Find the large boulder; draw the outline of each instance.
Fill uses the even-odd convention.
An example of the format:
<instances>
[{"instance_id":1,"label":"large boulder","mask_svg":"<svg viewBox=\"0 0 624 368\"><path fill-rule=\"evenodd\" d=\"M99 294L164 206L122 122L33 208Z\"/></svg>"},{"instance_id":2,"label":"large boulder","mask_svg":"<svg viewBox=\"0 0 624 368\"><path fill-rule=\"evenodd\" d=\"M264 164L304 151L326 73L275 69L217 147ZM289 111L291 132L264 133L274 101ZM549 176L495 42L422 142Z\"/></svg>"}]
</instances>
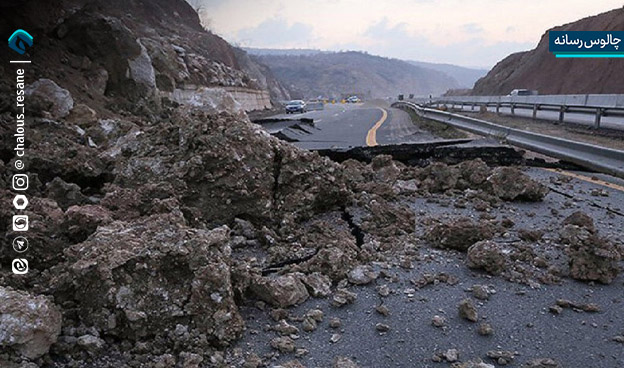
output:
<instances>
[{"instance_id":1,"label":"large boulder","mask_svg":"<svg viewBox=\"0 0 624 368\"><path fill-rule=\"evenodd\" d=\"M569 257L570 276L575 279L585 281L598 281L605 284L609 284L616 278L620 271L619 263L621 256L616 246L609 240L589 231L587 227L582 227L572 224L566 224L560 232L561 241L567 245L566 251Z\"/></svg>"},{"instance_id":2,"label":"large boulder","mask_svg":"<svg viewBox=\"0 0 624 368\"><path fill-rule=\"evenodd\" d=\"M69 114L73 107L74 103L73 99L69 91L62 88L53 81L49 79L42 78L36 81L27 87L25 91L27 98L29 107L32 111L44 114L54 119L64 118Z\"/></svg>"},{"instance_id":3,"label":"large boulder","mask_svg":"<svg viewBox=\"0 0 624 368\"><path fill-rule=\"evenodd\" d=\"M60 309L45 296L36 296L23 292L0 286L0 346L4 349L9 348L29 359L37 358L48 352L51 345L56 342L57 338L61 331L62 317Z\"/></svg>"},{"instance_id":4,"label":"large boulder","mask_svg":"<svg viewBox=\"0 0 624 368\"><path fill-rule=\"evenodd\" d=\"M465 217L459 217L432 226L425 235L426 239L435 247L465 251L471 246L477 242L490 239L494 236L495 228L491 223L483 221L476 222L469 218Z\"/></svg>"},{"instance_id":5,"label":"large boulder","mask_svg":"<svg viewBox=\"0 0 624 368\"><path fill-rule=\"evenodd\" d=\"M504 270L505 262L505 257L502 248L495 242L486 240L478 242L469 247L467 252L468 266L469 268L482 269L491 274L499 274Z\"/></svg>"},{"instance_id":6,"label":"large boulder","mask_svg":"<svg viewBox=\"0 0 624 368\"><path fill-rule=\"evenodd\" d=\"M216 345L226 344L238 338L243 329L243 323L233 299L230 274L230 260L229 229L224 226L209 230L192 229L186 226L183 216L178 212L137 219L130 222L116 221L108 225L98 227L97 231L84 242L75 245L66 250L69 273L60 276L56 290L58 300L76 303L79 320L86 326L91 326L107 334L136 339L148 336L158 336L180 324L196 329L207 336L209 341Z\"/></svg>"},{"instance_id":7,"label":"large boulder","mask_svg":"<svg viewBox=\"0 0 624 368\"><path fill-rule=\"evenodd\" d=\"M282 275L276 277L272 276L264 277L259 277L255 279L251 286L252 290L257 297L277 307L286 307L298 304L304 302L309 296L308 292L304 284L297 276L291 275Z\"/></svg>"},{"instance_id":8,"label":"large boulder","mask_svg":"<svg viewBox=\"0 0 624 368\"><path fill-rule=\"evenodd\" d=\"M517 200L520 201L540 201L545 197L549 190L546 186L532 179L527 175L515 168L511 167L497 167L487 179L489 190L492 194L504 200L511 201Z\"/></svg>"}]
</instances>

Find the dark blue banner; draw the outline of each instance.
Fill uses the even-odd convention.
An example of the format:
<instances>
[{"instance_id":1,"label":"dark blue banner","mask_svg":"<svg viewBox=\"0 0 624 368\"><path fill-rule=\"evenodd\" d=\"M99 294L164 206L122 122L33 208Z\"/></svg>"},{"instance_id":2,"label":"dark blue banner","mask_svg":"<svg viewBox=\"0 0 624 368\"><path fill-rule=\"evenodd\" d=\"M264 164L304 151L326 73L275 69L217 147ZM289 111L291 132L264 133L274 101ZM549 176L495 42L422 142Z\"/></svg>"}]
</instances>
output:
<instances>
[{"instance_id":1,"label":"dark blue banner","mask_svg":"<svg viewBox=\"0 0 624 368\"><path fill-rule=\"evenodd\" d=\"M624 53L624 31L549 31L549 51L553 53L558 57L621 57Z\"/></svg>"}]
</instances>

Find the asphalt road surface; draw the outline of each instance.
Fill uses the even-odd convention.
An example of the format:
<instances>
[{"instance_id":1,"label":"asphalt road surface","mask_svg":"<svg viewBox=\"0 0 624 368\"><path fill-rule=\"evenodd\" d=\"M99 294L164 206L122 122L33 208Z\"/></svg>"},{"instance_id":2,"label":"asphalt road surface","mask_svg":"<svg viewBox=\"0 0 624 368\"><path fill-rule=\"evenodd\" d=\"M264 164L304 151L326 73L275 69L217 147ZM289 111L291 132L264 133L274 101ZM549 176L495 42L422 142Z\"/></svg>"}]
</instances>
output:
<instances>
[{"instance_id":1,"label":"asphalt road surface","mask_svg":"<svg viewBox=\"0 0 624 368\"><path fill-rule=\"evenodd\" d=\"M624 275L620 276L609 285L578 282L565 277L560 284L534 286L511 282L467 269L464 254L445 251L427 250L423 247L423 252L412 268L393 267L389 270L396 278L379 278L369 285L348 287L358 295L355 303L339 308L333 307L327 299L311 299L290 311L295 320L311 309L320 308L326 316L314 332L301 331L295 342L297 347L308 351L300 360L306 367L331 367L332 359L338 356L349 357L363 367L449 367L449 363L433 363L433 352L457 348L461 362L478 358L497 367L501 366L485 355L492 350L517 351L516 359L506 367L521 367L523 363L536 358L552 358L565 368L611 368L624 367L624 345L613 340L614 336L624 334ZM516 229L547 229L552 233L559 229L562 219L580 209L594 218L599 233L612 239L618 239L624 226L624 217L607 210L624 211L623 183L610 187L592 182L578 173L560 173L531 167L526 173L544 183L552 183L551 178L573 175L570 183L559 186L540 203L511 202L490 213L499 219L505 217L512 220ZM495 330L492 336L478 336L475 324L458 317L457 306L461 300L470 296L469 290L474 284L486 285L497 292L486 301L476 301L480 320L489 322ZM418 216L458 216L479 217L474 209L454 206L451 199L443 194L419 199L409 204ZM269 310L260 310L252 305L241 309L249 331L265 330L276 323L269 316ZM272 353L266 334L246 333L237 347L263 355ZM557 316L548 310L560 298L582 303L597 303L602 310L597 314L567 309ZM441 272L455 276L460 281L453 286L442 282L415 290L410 280L419 278L425 273L435 274ZM294 358L292 353L274 357L267 365L275 367ZM431 325L433 315L445 316L447 327L442 329ZM388 297L379 297L376 287L386 285L392 290ZM374 308L383 303L391 312L387 317L377 313ZM342 320L342 328L330 328L328 321L335 316ZM375 326L378 322L390 326L390 331L380 333ZM609 196L591 196L591 192L596 189L605 191ZM334 334L340 335L337 342L330 341ZM513 241L513 235L499 241Z\"/></svg>"},{"instance_id":2,"label":"asphalt road surface","mask_svg":"<svg viewBox=\"0 0 624 368\"><path fill-rule=\"evenodd\" d=\"M302 118L313 119L313 126L301 125L306 130L286 128L293 123L283 122L264 124L265 128L272 133L281 130L286 134L294 137L300 141L292 143L301 148L310 149L333 148L342 148L360 146L369 146L399 143L430 141L436 139L430 133L420 130L412 123L409 115L404 111L390 107L383 103L359 103L357 104L326 104L324 110L312 111L301 114L281 114L271 117L277 119L298 119Z\"/></svg>"},{"instance_id":3,"label":"asphalt road surface","mask_svg":"<svg viewBox=\"0 0 624 368\"><path fill-rule=\"evenodd\" d=\"M349 357L363 367L449 367L448 363L432 363L433 352L458 349L460 361L479 358L497 367L497 363L486 356L490 350L507 350L517 352L515 359L508 367L517 367L534 358L553 358L563 367L624 367L624 345L613 340L614 336L624 334L624 276L620 275L611 285L583 283L566 278L558 285L527 285L509 282L467 269L464 255L447 251L428 250L433 256L424 255L413 263L413 268L392 267L391 273L396 275L394 279L380 278L369 285L348 287L359 295L354 304L339 308L332 307L327 299L311 299L290 311L295 321L310 309L317 308L325 312L325 319L314 332L300 332L295 345L308 351L297 358L308 367L330 367L335 356ZM508 218L515 223L515 228L544 229L553 235L560 228L562 219L575 211L582 210L593 218L601 235L620 240L624 223L624 181L605 175L530 168L526 170L530 176L553 188L542 203L513 202L492 210L491 215L499 219ZM343 147L433 140L433 136L414 127L405 112L379 104L357 104L353 105L327 105L325 110L298 115L281 115L277 117L302 117L314 119L314 127L293 144L303 148ZM251 305L241 309L249 331L237 345L245 351L253 351L261 355L273 353L266 335L253 332L267 329L276 323L269 317L269 310L261 310ZM465 216L476 218L480 215L473 208L455 205L453 198L441 194L415 200L409 205L417 215L416 229L421 217ZM457 303L471 294L467 291L475 284L486 285L497 292L487 301L478 301L477 307L481 319L494 326L494 334L488 337L478 336L475 325L460 318L457 313ZM600 305L601 312L593 314L566 309L558 316L548 310L559 298ZM440 283L414 291L410 281L424 274L440 272L456 276L460 282L454 285ZM277 366L295 358L291 353L272 356L267 366ZM443 329L432 327L431 320L434 315L445 316L448 327ZM390 296L381 299L376 288L386 284L391 290ZM328 325L329 318L338 317L342 320L342 327L335 329ZM390 316L382 316L374 310L382 303L389 308ZM283 122L265 126L270 130L283 130L288 124ZM379 322L389 326L389 331L380 333L375 326ZM557 187L552 185L565 176L571 180ZM505 237L499 241L514 241Z\"/></svg>"}]
</instances>

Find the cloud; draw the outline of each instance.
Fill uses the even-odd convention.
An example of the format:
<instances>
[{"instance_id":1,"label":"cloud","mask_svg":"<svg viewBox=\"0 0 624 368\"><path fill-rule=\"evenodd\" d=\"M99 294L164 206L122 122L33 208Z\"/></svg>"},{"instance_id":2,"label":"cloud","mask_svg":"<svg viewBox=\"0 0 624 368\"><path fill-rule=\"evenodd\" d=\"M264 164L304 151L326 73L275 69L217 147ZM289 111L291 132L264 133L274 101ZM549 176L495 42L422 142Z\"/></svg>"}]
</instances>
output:
<instances>
[{"instance_id":1,"label":"cloud","mask_svg":"<svg viewBox=\"0 0 624 368\"><path fill-rule=\"evenodd\" d=\"M536 43L504 42L489 43L481 35L484 31L476 24L464 24L461 28L469 35L468 39L444 45L437 44L423 35L413 34L407 30L406 24L400 23L392 26L386 18L372 25L362 33L370 41L365 45L350 44L353 48L366 49L372 54L389 55L403 59L451 63L468 66L490 67L511 53L521 50L528 50L534 48ZM346 45L335 45L341 49Z\"/></svg>"},{"instance_id":2,"label":"cloud","mask_svg":"<svg viewBox=\"0 0 624 368\"><path fill-rule=\"evenodd\" d=\"M476 23L466 23L468 24L463 24L461 27L462 30L467 33L474 34L482 33L483 32L483 28L480 25Z\"/></svg>"},{"instance_id":3,"label":"cloud","mask_svg":"<svg viewBox=\"0 0 624 368\"><path fill-rule=\"evenodd\" d=\"M287 21L283 18L275 17L261 22L258 26L245 28L238 31L236 36L239 42L245 46L264 47L271 47L275 46L284 47L290 45L296 46L304 45L313 38L313 29L310 25L298 22L289 25Z\"/></svg>"}]
</instances>

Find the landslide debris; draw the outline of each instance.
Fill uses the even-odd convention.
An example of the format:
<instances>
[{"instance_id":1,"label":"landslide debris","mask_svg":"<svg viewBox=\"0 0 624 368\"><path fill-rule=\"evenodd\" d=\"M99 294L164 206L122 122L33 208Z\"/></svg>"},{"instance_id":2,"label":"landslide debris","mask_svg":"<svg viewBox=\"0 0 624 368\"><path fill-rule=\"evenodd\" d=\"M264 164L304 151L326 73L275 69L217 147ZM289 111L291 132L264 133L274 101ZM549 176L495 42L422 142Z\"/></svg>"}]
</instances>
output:
<instances>
[{"instance_id":1,"label":"landslide debris","mask_svg":"<svg viewBox=\"0 0 624 368\"><path fill-rule=\"evenodd\" d=\"M621 255L616 246L608 239L599 236L596 232L593 220L586 214L579 212L575 212L563 221L560 236L561 241L567 246L566 251L569 257L570 275L572 278L585 281L598 281L605 284L610 284L620 271L619 261L621 260Z\"/></svg>"},{"instance_id":2,"label":"landslide debris","mask_svg":"<svg viewBox=\"0 0 624 368\"><path fill-rule=\"evenodd\" d=\"M47 78L43 70L35 69L29 94L36 111L30 124L28 173L31 180L28 214L33 225L28 237L35 246L30 251L32 272L20 279L0 274L0 366L101 367L109 366L158 367L205 367L233 365L232 348L246 330L242 310L252 306L275 319L262 334L276 334L265 340L274 353L306 355L297 338L331 327L330 342L339 344L350 321L330 314L358 302L358 287L379 284L379 298L393 297L397 292L392 267L409 270L418 262L438 257L422 251L429 242L438 254L448 249L465 252L470 266L497 275L508 267L498 235L514 224L485 216L489 210L510 201L540 201L548 189L516 168L491 168L478 159L452 166L436 162L423 168L409 167L386 156L376 156L369 165L349 159L341 164L281 142L250 122L235 103L221 92L197 92L202 104L179 104L171 93L191 85L249 87L255 84L238 67L225 42L196 28L165 36L160 19L197 17L182 0L131 3L135 18L126 16L120 0L114 0L95 11L95 5L78 6L70 12L60 9L40 16L57 16L46 31L52 36L42 55L51 57L50 69L63 64L56 76ZM610 283L617 274L617 249L598 236L583 215L566 221L561 237L569 252L571 277ZM485 214L480 220L463 216L428 220L405 199L455 199L457 209L470 203ZM463 281L453 274L432 271L412 280L406 293L410 298L429 285L455 285ZM15 173L11 145L0 141L0 183L5 189ZM299 318L289 308L312 298L328 298L329 310L311 309ZM273 364L272 358L247 351L239 353L243 366L255 367ZM469 298L457 307L462 318L478 322L477 308ZM8 137L13 115L3 104L0 132ZM395 312L382 303L376 309L378 318L390 320ZM397 329L393 323L376 323L375 330L392 335ZM444 331L453 320L436 315L431 323ZM336 357L334 367L357 367L350 358ZM458 361L460 352L451 348L442 354L447 362ZM2 207L0 221L7 230L13 213ZM0 188L0 199L9 204L14 193ZM485 322L478 327L479 334L492 335L493 328ZM480 289L472 295L484 301L489 291ZM5 252L0 257L3 264L10 264L11 256ZM281 366L302 366L293 359ZM206 37L181 37L199 32ZM425 235L415 231L427 226ZM62 55L52 58L54 48Z\"/></svg>"}]
</instances>

